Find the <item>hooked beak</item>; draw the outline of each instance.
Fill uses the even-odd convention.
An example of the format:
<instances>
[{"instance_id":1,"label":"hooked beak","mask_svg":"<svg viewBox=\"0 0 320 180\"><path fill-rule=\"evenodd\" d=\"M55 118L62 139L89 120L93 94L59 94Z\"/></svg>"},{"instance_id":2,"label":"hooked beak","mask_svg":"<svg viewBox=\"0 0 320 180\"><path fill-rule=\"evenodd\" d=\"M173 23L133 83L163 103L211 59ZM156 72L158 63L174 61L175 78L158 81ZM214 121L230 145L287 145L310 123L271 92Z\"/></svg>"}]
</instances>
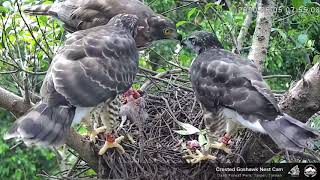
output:
<instances>
[{"instance_id":1,"label":"hooked beak","mask_svg":"<svg viewBox=\"0 0 320 180\"><path fill-rule=\"evenodd\" d=\"M180 41L182 40L182 35L177 32L172 33L169 37L166 38L171 39L172 39Z\"/></svg>"},{"instance_id":2,"label":"hooked beak","mask_svg":"<svg viewBox=\"0 0 320 180\"><path fill-rule=\"evenodd\" d=\"M177 34L177 41L178 39L181 43L182 39L182 35L178 33Z\"/></svg>"},{"instance_id":3,"label":"hooked beak","mask_svg":"<svg viewBox=\"0 0 320 180\"><path fill-rule=\"evenodd\" d=\"M187 46L186 41L188 39L182 39L181 41L180 39L180 44L183 46Z\"/></svg>"}]
</instances>

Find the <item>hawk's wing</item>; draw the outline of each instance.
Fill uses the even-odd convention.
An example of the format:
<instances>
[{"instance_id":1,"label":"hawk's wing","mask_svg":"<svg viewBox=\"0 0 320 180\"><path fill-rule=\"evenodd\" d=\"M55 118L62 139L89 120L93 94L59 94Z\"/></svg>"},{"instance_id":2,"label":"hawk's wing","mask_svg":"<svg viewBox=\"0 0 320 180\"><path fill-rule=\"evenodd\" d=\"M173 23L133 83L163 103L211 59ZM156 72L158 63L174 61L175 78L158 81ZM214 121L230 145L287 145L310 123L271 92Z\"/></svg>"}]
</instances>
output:
<instances>
[{"instance_id":1,"label":"hawk's wing","mask_svg":"<svg viewBox=\"0 0 320 180\"><path fill-rule=\"evenodd\" d=\"M138 69L138 54L134 39L128 33L115 33L113 29L107 29L103 26L76 32L66 41L65 46L55 57L46 78L47 81L42 88L42 96L50 100L55 100L57 97L49 97L60 94L68 100L72 105L86 107L91 107L95 106L109 98L113 98L118 94L127 90L133 82ZM56 91L58 93L51 93Z\"/></svg>"},{"instance_id":2,"label":"hawk's wing","mask_svg":"<svg viewBox=\"0 0 320 180\"><path fill-rule=\"evenodd\" d=\"M256 67L248 60L243 59L239 56L233 54L227 51L219 49L212 49L200 54L194 62L191 68L191 80L197 96L199 100L205 108L209 110L215 108L219 105L232 109L243 115L249 116L253 115L255 119L260 118L267 120L273 120L280 112L273 95L266 83L263 80L261 75Z\"/></svg>"},{"instance_id":3,"label":"hawk's wing","mask_svg":"<svg viewBox=\"0 0 320 180\"><path fill-rule=\"evenodd\" d=\"M46 5L33 6L25 9L24 11L32 15L49 15L54 16L64 23L65 29L70 32L74 32L80 30L88 29L94 27L102 25L107 24L110 19L116 15L121 13L132 14L139 16L138 24L139 28L139 32L136 38L136 42L138 47L143 47L149 44L150 38L149 27L147 21L147 19L155 14L150 7L146 6L141 2L137 0L65 0L67 1L60 2L58 1L51 5L50 6Z\"/></svg>"}]
</instances>

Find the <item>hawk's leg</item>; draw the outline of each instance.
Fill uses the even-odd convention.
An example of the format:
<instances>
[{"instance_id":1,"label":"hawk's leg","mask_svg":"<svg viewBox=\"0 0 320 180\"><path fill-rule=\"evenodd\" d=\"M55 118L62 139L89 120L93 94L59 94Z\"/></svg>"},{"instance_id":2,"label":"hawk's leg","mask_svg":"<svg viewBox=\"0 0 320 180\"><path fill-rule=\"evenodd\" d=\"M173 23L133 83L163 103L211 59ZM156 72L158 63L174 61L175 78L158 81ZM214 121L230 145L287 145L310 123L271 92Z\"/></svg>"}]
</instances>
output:
<instances>
[{"instance_id":1,"label":"hawk's leg","mask_svg":"<svg viewBox=\"0 0 320 180\"><path fill-rule=\"evenodd\" d=\"M224 128L225 124L223 120L217 120L217 116L212 113L205 110L204 111L204 117L207 133L207 144L203 149L202 147L202 152L198 150L196 150L196 154L192 154L192 153L189 148L187 151L188 154L182 157L186 159L188 163L197 163L201 161L208 160L214 160L217 158L216 157L211 155L209 149L211 148L210 144L212 143L210 142L215 142L217 139L217 132L219 135L219 131L217 130L223 130L224 132Z\"/></svg>"},{"instance_id":2,"label":"hawk's leg","mask_svg":"<svg viewBox=\"0 0 320 180\"><path fill-rule=\"evenodd\" d=\"M125 153L125 152L124 148L120 145L121 141L124 139L124 135L117 138L114 137L116 136L112 133L115 131L115 127L117 126L117 121L119 116L119 112L120 100L117 96L117 98L111 101L112 102L108 101L101 105L101 107L97 113L96 111L95 117L98 117L101 121L104 126L100 128L103 130L104 128L105 136L105 142L103 146L99 151L99 155L103 155L107 150L112 148L116 148L118 149L120 153Z\"/></svg>"},{"instance_id":3,"label":"hawk's leg","mask_svg":"<svg viewBox=\"0 0 320 180\"><path fill-rule=\"evenodd\" d=\"M229 154L231 153L231 150L227 147L231 138L236 132L236 131L238 124L234 122L231 120L227 120L226 129L226 131L222 138L219 139L219 142L217 142L210 144L209 145L210 148L220 149Z\"/></svg>"}]
</instances>

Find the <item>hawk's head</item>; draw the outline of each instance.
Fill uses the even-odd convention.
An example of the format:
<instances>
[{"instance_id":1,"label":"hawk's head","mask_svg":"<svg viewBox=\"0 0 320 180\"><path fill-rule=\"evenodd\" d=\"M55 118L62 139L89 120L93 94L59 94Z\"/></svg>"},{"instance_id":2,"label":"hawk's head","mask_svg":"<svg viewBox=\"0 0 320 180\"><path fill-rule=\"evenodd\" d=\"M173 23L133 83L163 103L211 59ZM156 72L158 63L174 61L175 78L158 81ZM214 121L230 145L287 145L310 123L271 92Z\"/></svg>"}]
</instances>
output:
<instances>
[{"instance_id":1,"label":"hawk's head","mask_svg":"<svg viewBox=\"0 0 320 180\"><path fill-rule=\"evenodd\" d=\"M198 53L198 54L209 48L223 48L223 47L214 33L209 32L205 31L195 31L188 37L182 40L181 43L184 46L186 46L191 49Z\"/></svg>"},{"instance_id":2,"label":"hawk's head","mask_svg":"<svg viewBox=\"0 0 320 180\"><path fill-rule=\"evenodd\" d=\"M137 23L139 18L135 15L129 14L119 14L115 16L107 23L110 25L114 26L119 27L124 30L129 32L134 37L136 36L137 32Z\"/></svg>"},{"instance_id":3,"label":"hawk's head","mask_svg":"<svg viewBox=\"0 0 320 180\"><path fill-rule=\"evenodd\" d=\"M181 40L181 35L177 33L176 27L174 23L172 21L165 17L161 15L157 15L150 17L147 21L149 27L150 35L150 39L151 37L153 41L165 39L174 39Z\"/></svg>"}]
</instances>

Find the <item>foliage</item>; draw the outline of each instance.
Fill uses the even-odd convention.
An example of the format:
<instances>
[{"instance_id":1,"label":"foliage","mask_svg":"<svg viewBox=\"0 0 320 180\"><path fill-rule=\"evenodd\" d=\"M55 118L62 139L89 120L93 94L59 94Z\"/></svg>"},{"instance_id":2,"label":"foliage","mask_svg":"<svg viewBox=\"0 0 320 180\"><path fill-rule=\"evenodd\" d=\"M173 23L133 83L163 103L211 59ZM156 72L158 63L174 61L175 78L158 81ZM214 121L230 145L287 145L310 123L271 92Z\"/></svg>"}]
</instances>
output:
<instances>
[{"instance_id":1,"label":"foliage","mask_svg":"<svg viewBox=\"0 0 320 180\"><path fill-rule=\"evenodd\" d=\"M33 17L19 12L23 7L31 4L52 3L52 1L22 0L22 7L18 7L15 0L4 1L0 0L0 86L5 88L21 96L24 89L28 88L33 92L38 93L45 73L55 52L62 46L66 34L60 23L52 18L43 16ZM265 61L265 68L264 75L272 75L276 74L291 75L293 79L273 79L268 81L273 90L287 90L292 80L297 80L313 64L319 62L320 40L320 5L314 1L308 0L292 0L277 2L267 57ZM161 13L174 20L179 31L184 37L196 30L203 30L214 31L226 49L232 50L235 46L234 41L238 35L246 15L245 8L255 8L255 0L246 0L244 4L239 1L232 1L232 7L210 1L206 3L196 3L192 1L170 0L145 0L156 12ZM15 143L5 142L0 137L0 179L34 179L36 174L43 170L47 170L57 168L54 154L50 151L38 148L31 149L20 146L10 149ZM180 66L188 67L195 55L185 50L179 51L179 46L174 42L161 42L147 49L141 54L140 61L141 66L161 72L174 67L173 63ZM250 26L244 41L244 47L241 51L241 56L247 56L250 48L252 36L254 32L255 21ZM1 137L14 118L4 111L0 111L0 133ZM318 127L320 122L318 117L314 124Z\"/></svg>"},{"instance_id":2,"label":"foliage","mask_svg":"<svg viewBox=\"0 0 320 180\"><path fill-rule=\"evenodd\" d=\"M14 179L18 180L23 179L27 180L28 179L39 179L41 178L34 175L41 173L42 171L46 171L52 174L56 168L57 170L57 163L56 158L54 153L46 149L42 148L28 148L21 144L21 145L15 147L16 142L4 142L2 138L0 138L0 157L1 161L0 166L0 175L1 179ZM0 113L0 120L1 118L0 125L1 129L0 130L0 136L3 137L4 133L11 123L9 123L13 117L9 114L1 110Z\"/></svg>"}]
</instances>

